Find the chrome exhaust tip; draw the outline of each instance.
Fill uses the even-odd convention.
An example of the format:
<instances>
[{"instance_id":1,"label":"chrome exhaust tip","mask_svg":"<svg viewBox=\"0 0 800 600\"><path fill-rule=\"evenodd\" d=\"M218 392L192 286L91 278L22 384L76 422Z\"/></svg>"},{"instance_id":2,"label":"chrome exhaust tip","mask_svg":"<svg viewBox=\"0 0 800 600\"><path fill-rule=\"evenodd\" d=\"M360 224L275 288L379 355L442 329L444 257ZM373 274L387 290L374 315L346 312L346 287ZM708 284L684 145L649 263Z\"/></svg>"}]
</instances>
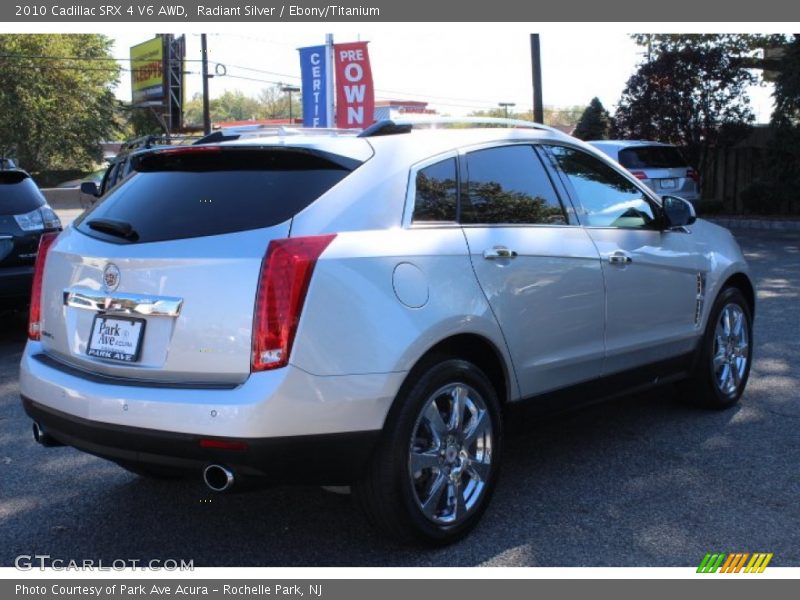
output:
<instances>
[{"instance_id":1,"label":"chrome exhaust tip","mask_svg":"<svg viewBox=\"0 0 800 600\"><path fill-rule=\"evenodd\" d=\"M54 447L63 446L64 444L57 440L45 431L43 427L38 423L34 421L32 428L33 437L36 442L44 447Z\"/></svg>"},{"instance_id":2,"label":"chrome exhaust tip","mask_svg":"<svg viewBox=\"0 0 800 600\"><path fill-rule=\"evenodd\" d=\"M207 487L213 491L218 492L223 492L227 491L234 485L235 479L234 473L229 469L220 465L213 464L207 466L203 472L203 480Z\"/></svg>"}]
</instances>

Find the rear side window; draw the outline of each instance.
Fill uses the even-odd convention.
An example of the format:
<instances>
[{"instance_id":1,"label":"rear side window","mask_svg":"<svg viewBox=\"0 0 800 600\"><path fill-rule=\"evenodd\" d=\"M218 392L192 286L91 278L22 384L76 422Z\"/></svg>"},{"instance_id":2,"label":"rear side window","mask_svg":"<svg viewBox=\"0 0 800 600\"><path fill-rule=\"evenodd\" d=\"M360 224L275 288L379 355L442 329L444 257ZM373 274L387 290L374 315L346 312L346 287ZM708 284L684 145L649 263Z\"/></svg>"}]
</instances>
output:
<instances>
[{"instance_id":1,"label":"rear side window","mask_svg":"<svg viewBox=\"0 0 800 600\"><path fill-rule=\"evenodd\" d=\"M134 157L134 173L78 219L77 228L84 233L110 241L150 242L215 235L268 227L287 221L348 175L358 163L349 159L294 149L249 149L209 147L198 147L190 150L154 152ZM116 236L106 227L97 227L102 221L120 225L130 233L124 236Z\"/></svg>"},{"instance_id":2,"label":"rear side window","mask_svg":"<svg viewBox=\"0 0 800 600\"><path fill-rule=\"evenodd\" d=\"M619 161L621 165L629 169L660 168L672 168L687 167L687 162L680 153L677 148L670 146L639 146L622 149L619 153Z\"/></svg>"},{"instance_id":3,"label":"rear side window","mask_svg":"<svg viewBox=\"0 0 800 600\"><path fill-rule=\"evenodd\" d=\"M415 197L413 222L422 222L457 221L457 179L456 158L451 158L434 164L422 169L417 172L415 184Z\"/></svg>"},{"instance_id":4,"label":"rear side window","mask_svg":"<svg viewBox=\"0 0 800 600\"><path fill-rule=\"evenodd\" d=\"M467 202L462 204L462 222L478 224L566 224L566 215L550 180L533 147L524 145L512 145L467 153L466 161L468 173Z\"/></svg>"},{"instance_id":5,"label":"rear side window","mask_svg":"<svg viewBox=\"0 0 800 600\"><path fill-rule=\"evenodd\" d=\"M45 199L34 182L26 173L19 171L0 171L0 215L14 215L23 214L37 209L45 204Z\"/></svg>"}]
</instances>

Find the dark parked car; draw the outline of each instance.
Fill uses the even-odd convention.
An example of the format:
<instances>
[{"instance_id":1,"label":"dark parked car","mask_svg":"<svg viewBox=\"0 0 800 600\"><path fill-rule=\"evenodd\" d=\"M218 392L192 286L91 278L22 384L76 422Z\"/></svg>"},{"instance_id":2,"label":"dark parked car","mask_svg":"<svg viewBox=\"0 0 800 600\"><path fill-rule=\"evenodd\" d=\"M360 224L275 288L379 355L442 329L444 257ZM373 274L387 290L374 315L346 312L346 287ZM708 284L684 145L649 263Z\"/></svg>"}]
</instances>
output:
<instances>
[{"instance_id":1,"label":"dark parked car","mask_svg":"<svg viewBox=\"0 0 800 600\"><path fill-rule=\"evenodd\" d=\"M27 172L16 169L11 170L0 170L0 308L16 307L26 304L30 299L35 259L38 251L39 238L46 231L61 230L61 222Z\"/></svg>"}]
</instances>

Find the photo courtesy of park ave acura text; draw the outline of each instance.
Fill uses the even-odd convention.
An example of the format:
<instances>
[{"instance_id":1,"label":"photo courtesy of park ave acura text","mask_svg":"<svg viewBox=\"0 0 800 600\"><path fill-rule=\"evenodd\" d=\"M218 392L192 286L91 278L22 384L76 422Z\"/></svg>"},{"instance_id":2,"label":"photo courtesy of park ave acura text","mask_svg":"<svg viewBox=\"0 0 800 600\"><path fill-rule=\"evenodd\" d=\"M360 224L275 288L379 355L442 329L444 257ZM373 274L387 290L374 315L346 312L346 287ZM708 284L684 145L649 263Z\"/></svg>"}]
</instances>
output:
<instances>
[{"instance_id":1,"label":"photo courtesy of park ave acura text","mask_svg":"<svg viewBox=\"0 0 800 600\"><path fill-rule=\"evenodd\" d=\"M24 19L0 31L0 564L14 577L43 572L168 572L176 577L204 567L668 567L685 579L770 578L800 566L800 403L800 35L785 33L664 33L652 24L380 23L385 7L384 6L170 5L120 4L123 19L60 21L53 12L84 5L18 7ZM323 597L310 580L261 582L275 595ZM100 597L118 594L89 579L65 583L98 587Z\"/></svg>"}]
</instances>

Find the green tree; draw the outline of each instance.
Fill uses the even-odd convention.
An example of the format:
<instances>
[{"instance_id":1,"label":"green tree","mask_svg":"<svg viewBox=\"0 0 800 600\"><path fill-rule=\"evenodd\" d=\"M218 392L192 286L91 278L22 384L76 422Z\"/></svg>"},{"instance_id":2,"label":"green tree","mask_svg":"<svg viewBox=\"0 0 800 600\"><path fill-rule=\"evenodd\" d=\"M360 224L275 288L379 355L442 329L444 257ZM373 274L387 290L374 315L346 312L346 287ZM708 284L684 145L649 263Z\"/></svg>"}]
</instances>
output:
<instances>
[{"instance_id":1,"label":"green tree","mask_svg":"<svg viewBox=\"0 0 800 600\"><path fill-rule=\"evenodd\" d=\"M247 96L239 90L234 91L226 90L222 95L217 98L213 99L213 113L215 116L214 121L229 121L252 120L257 118L259 110L259 104L257 100L251 97Z\"/></svg>"},{"instance_id":2,"label":"green tree","mask_svg":"<svg viewBox=\"0 0 800 600\"><path fill-rule=\"evenodd\" d=\"M656 59L665 52L678 52L689 49L701 51L720 50L740 66L751 68L762 68L765 64L763 58L763 48L786 43L786 36L782 34L632 34L632 38L638 45L642 47L647 61Z\"/></svg>"},{"instance_id":3,"label":"green tree","mask_svg":"<svg viewBox=\"0 0 800 600\"><path fill-rule=\"evenodd\" d=\"M571 129L576 125L584 109L580 106L574 106L558 107L548 106L544 107L544 124L551 126L558 126ZM505 118L505 110L499 107L490 109L473 111L468 116L481 117ZM533 114L532 110L516 112L510 110L508 114L508 119L516 119L528 121L533 121Z\"/></svg>"},{"instance_id":4,"label":"green tree","mask_svg":"<svg viewBox=\"0 0 800 600\"><path fill-rule=\"evenodd\" d=\"M772 116L772 121L777 125L785 125L800 126L800 35L795 35L792 41L785 46L784 53L779 66L779 73L775 85L775 109Z\"/></svg>"},{"instance_id":5,"label":"green tree","mask_svg":"<svg viewBox=\"0 0 800 600\"><path fill-rule=\"evenodd\" d=\"M573 135L579 139L584 140L595 140L608 139L611 124L608 111L604 108L599 98L594 97L583 112L575 128Z\"/></svg>"},{"instance_id":6,"label":"green tree","mask_svg":"<svg viewBox=\"0 0 800 600\"><path fill-rule=\"evenodd\" d=\"M144 107L138 107L120 104L119 111L125 123L124 139L136 138L148 135L164 135L165 128L152 108Z\"/></svg>"},{"instance_id":7,"label":"green tree","mask_svg":"<svg viewBox=\"0 0 800 600\"><path fill-rule=\"evenodd\" d=\"M752 212L769 213L787 212L796 213L800 212L800 199L797 192L800 181L800 35L796 34L793 40L785 46L784 53L777 68L778 73L774 92L775 106L771 121L774 137L769 144L761 178L748 189L743 191L743 198L747 209Z\"/></svg>"},{"instance_id":8,"label":"green tree","mask_svg":"<svg viewBox=\"0 0 800 600\"><path fill-rule=\"evenodd\" d=\"M557 126L572 130L577 124L584 110L584 106L576 105L562 107L544 107L543 112L544 120L544 124L551 126Z\"/></svg>"},{"instance_id":9,"label":"green tree","mask_svg":"<svg viewBox=\"0 0 800 600\"><path fill-rule=\"evenodd\" d=\"M209 110L212 123L231 121L261 119L289 119L289 103L288 94L280 91L280 86L275 85L264 89L255 98L247 96L239 91L226 91L220 97L211 99L209 103ZM203 125L202 105L202 95L198 93L184 104L184 122L187 127L197 127ZM292 118L302 118L302 104L298 94L292 94Z\"/></svg>"},{"instance_id":10,"label":"green tree","mask_svg":"<svg viewBox=\"0 0 800 600\"><path fill-rule=\"evenodd\" d=\"M657 140L683 146L689 163L705 171L712 147L731 145L746 136L754 117L746 91L748 86L755 82L755 75L741 65L741 61L721 46L700 44L696 47L687 46L681 49L661 49L652 55L650 61L641 64L626 84L614 118L614 137Z\"/></svg>"},{"instance_id":11,"label":"green tree","mask_svg":"<svg viewBox=\"0 0 800 600\"><path fill-rule=\"evenodd\" d=\"M289 97L288 93L282 92L280 85L275 85L263 89L259 94L257 98L259 105L259 118L266 119L288 119L290 114L289 107ZM302 117L302 104L299 92L291 95L292 107L291 114L293 119Z\"/></svg>"},{"instance_id":12,"label":"green tree","mask_svg":"<svg viewBox=\"0 0 800 600\"><path fill-rule=\"evenodd\" d=\"M88 169L103 157L99 142L113 138L121 123L116 115L113 89L119 78L119 67L110 54L111 40L103 35L91 34L2 34L0 38L0 153L17 157L21 167L33 172L51 169Z\"/></svg>"},{"instance_id":13,"label":"green tree","mask_svg":"<svg viewBox=\"0 0 800 600\"><path fill-rule=\"evenodd\" d=\"M186 127L203 127L203 104L202 95L199 93L195 93L192 98L184 102L184 123ZM212 114L212 123L214 120Z\"/></svg>"}]
</instances>

